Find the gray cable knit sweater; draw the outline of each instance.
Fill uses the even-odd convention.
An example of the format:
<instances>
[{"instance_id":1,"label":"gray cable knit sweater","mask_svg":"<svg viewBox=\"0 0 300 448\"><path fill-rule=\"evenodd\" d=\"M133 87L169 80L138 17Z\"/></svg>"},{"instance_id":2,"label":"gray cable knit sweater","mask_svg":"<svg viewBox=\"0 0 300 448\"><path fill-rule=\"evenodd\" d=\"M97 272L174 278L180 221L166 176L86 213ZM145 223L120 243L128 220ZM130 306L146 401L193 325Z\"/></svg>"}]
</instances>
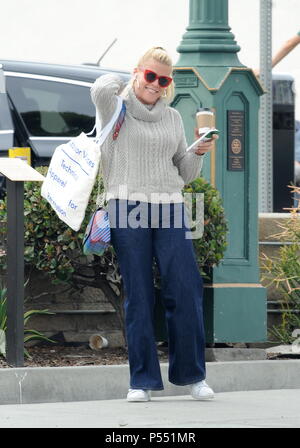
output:
<instances>
[{"instance_id":1,"label":"gray cable knit sweater","mask_svg":"<svg viewBox=\"0 0 300 448\"><path fill-rule=\"evenodd\" d=\"M145 105L138 100L132 88L129 88L124 96L126 107L125 119L117 139L113 140L113 129L101 148L101 159L106 199L115 198L157 203L182 202L183 198L181 191L185 185L199 176L203 161L203 157L191 152L186 152L187 145L182 120L178 111L168 106L163 99L159 99L153 107ZM103 126L109 121L116 107L116 95L120 94L124 87L123 81L116 75L107 74L100 77L96 80L91 89L91 97L96 107Z\"/></svg>"}]
</instances>

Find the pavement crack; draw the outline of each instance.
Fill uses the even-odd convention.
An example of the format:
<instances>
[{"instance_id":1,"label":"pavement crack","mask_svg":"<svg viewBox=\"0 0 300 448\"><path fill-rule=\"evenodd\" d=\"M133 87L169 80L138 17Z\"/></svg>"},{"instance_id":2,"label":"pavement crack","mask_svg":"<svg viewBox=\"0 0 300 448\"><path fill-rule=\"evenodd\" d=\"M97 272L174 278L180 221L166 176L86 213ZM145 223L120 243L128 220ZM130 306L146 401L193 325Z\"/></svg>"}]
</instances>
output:
<instances>
[{"instance_id":1,"label":"pavement crack","mask_svg":"<svg viewBox=\"0 0 300 448\"><path fill-rule=\"evenodd\" d=\"M20 374L16 372L15 371L15 375L17 379L19 386L19 403L22 404L23 404L22 389L22 383L26 377L27 376L27 372L23 373L24 374Z\"/></svg>"}]
</instances>

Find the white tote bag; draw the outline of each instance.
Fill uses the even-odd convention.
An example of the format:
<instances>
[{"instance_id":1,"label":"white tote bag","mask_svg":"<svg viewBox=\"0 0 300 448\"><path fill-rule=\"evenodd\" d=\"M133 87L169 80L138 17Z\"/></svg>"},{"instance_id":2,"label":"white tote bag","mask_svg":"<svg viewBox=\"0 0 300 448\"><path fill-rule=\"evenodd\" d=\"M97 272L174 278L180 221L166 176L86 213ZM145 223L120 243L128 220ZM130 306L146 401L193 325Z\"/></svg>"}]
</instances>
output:
<instances>
[{"instance_id":1,"label":"white tote bag","mask_svg":"<svg viewBox=\"0 0 300 448\"><path fill-rule=\"evenodd\" d=\"M41 195L47 200L58 216L63 221L74 230L78 231L84 218L90 195L98 172L100 159L100 147L103 143L111 130L119 115L122 108L122 101L121 97L117 96L117 106L111 120L94 139L87 136L94 132L95 127L89 134L82 133L65 144L60 145L54 151L47 174L42 186Z\"/></svg>"}]
</instances>

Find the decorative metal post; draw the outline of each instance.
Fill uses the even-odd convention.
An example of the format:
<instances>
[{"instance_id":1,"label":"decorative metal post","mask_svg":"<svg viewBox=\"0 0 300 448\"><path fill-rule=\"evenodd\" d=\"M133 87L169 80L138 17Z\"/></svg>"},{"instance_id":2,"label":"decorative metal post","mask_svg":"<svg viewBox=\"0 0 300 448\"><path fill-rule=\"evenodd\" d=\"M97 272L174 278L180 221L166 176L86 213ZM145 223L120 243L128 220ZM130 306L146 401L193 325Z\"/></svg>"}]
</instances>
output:
<instances>
[{"instance_id":1,"label":"decorative metal post","mask_svg":"<svg viewBox=\"0 0 300 448\"><path fill-rule=\"evenodd\" d=\"M266 340L266 290L261 286L259 276L258 250L258 114L260 97L264 92L262 86L250 68L244 66L239 60L237 54L240 48L237 44L228 24L228 0L190 0L190 13L189 24L178 48L179 58L174 71L176 93L173 105L182 115L189 144L194 140L195 115L198 107L208 107L215 111L216 126L220 131L220 137L211 155L206 155L202 175L219 190L222 197L226 216L229 225L228 248L221 265L212 269L212 283L205 285L205 317L207 342L253 342Z\"/></svg>"},{"instance_id":2,"label":"decorative metal post","mask_svg":"<svg viewBox=\"0 0 300 448\"><path fill-rule=\"evenodd\" d=\"M178 62L175 66L205 66L209 67L214 66L228 66L233 67L238 66L242 66L236 54L240 49L235 40L228 23L228 0L190 0L189 24L186 29L187 31L183 36L183 38L177 50L180 55Z\"/></svg>"}]
</instances>

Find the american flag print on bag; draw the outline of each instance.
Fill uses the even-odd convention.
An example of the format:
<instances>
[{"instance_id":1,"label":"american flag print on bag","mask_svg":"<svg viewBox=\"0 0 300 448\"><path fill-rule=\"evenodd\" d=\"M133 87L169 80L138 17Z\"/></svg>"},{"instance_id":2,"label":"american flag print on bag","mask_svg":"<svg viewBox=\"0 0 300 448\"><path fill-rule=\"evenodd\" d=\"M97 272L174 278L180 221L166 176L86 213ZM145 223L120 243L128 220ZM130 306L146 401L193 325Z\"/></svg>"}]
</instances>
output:
<instances>
[{"instance_id":1,"label":"american flag print on bag","mask_svg":"<svg viewBox=\"0 0 300 448\"><path fill-rule=\"evenodd\" d=\"M110 232L110 226L108 212L102 208L100 208L94 212L87 227L84 238L83 243L83 251L86 256L92 254L101 256L110 244L111 235Z\"/></svg>"}]
</instances>

